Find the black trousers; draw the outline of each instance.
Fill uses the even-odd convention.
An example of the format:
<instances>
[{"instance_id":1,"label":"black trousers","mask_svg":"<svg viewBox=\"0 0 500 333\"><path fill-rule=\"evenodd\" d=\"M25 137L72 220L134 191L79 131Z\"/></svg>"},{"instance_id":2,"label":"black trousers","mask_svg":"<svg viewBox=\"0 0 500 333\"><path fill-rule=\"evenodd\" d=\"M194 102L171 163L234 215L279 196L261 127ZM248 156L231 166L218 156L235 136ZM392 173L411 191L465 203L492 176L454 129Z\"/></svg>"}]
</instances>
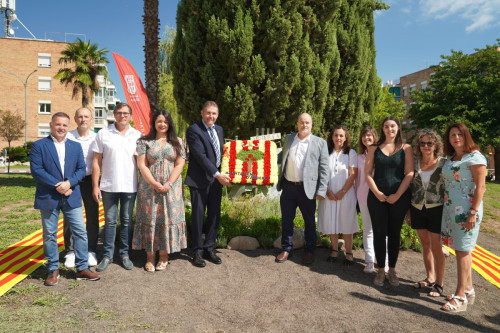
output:
<instances>
[{"instance_id":1,"label":"black trousers","mask_svg":"<svg viewBox=\"0 0 500 333\"><path fill-rule=\"evenodd\" d=\"M385 264L386 251L388 253L389 267L393 269L396 265L399 253L400 241L400 235L403 221L406 213L410 207L411 194L408 189L400 198L396 203L390 204L386 202L380 202L373 193L369 191L367 203L371 218L374 236L374 249L378 268L383 268ZM387 238L387 247L386 244L386 236Z\"/></svg>"},{"instance_id":2,"label":"black trousers","mask_svg":"<svg viewBox=\"0 0 500 333\"><path fill-rule=\"evenodd\" d=\"M99 204L92 198L92 182L91 175L87 175L79 184L85 211L87 236L88 240L88 251L96 253L99 229L99 222L98 218L99 214ZM65 246L67 251L73 251L73 241L72 234L69 223L63 223L63 233Z\"/></svg>"},{"instance_id":3,"label":"black trousers","mask_svg":"<svg viewBox=\"0 0 500 333\"><path fill-rule=\"evenodd\" d=\"M203 249L204 251L212 251L216 241L220 221L221 209L222 186L216 179L207 187L202 189L198 188L190 187L192 210L191 234L194 253L201 253ZM205 209L207 213L207 218L205 232L205 239L202 245L201 237L203 230L203 222L205 215Z\"/></svg>"}]
</instances>

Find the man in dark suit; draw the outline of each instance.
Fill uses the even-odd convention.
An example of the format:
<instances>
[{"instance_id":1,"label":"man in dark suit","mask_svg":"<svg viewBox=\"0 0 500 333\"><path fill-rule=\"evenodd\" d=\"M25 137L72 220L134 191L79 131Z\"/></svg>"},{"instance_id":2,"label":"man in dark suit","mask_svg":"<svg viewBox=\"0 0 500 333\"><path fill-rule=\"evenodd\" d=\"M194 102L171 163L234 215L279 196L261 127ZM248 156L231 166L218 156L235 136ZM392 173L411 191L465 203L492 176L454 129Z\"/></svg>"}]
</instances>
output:
<instances>
[{"instance_id":1,"label":"man in dark suit","mask_svg":"<svg viewBox=\"0 0 500 333\"><path fill-rule=\"evenodd\" d=\"M281 241L282 251L276 258L276 262L282 263L287 260L293 246L292 242L295 214L298 206L305 221L305 239L306 243L303 264L310 265L314 260L314 252L316 240L316 225L315 220L316 200L325 200L329 177L329 169L328 165L329 155L326 141L311 134L312 120L310 114L304 113L299 116L297 123L298 133L286 135L282 156L282 165L279 175L277 189L282 191L280 201L282 216L282 237Z\"/></svg>"},{"instance_id":2,"label":"man in dark suit","mask_svg":"<svg viewBox=\"0 0 500 333\"><path fill-rule=\"evenodd\" d=\"M192 208L192 215L191 232L194 251L193 264L198 267L205 267L206 264L204 258L216 264L221 264L222 260L213 252L220 220L221 208L222 185L227 186L231 184L229 176L220 174L221 159L223 154L223 128L215 124L219 113L217 104L212 101L206 101L201 111L202 120L190 126L186 132L186 138L189 149L189 163L185 183L190 189ZM207 218L204 245L201 240L205 210L207 211Z\"/></svg>"},{"instance_id":3,"label":"man in dark suit","mask_svg":"<svg viewBox=\"0 0 500 333\"><path fill-rule=\"evenodd\" d=\"M86 168L81 145L75 141L67 140L66 135L69 128L70 117L65 113L60 112L54 114L50 123L51 134L47 137L33 143L30 154L30 162L31 174L36 181L35 208L40 210L42 221L44 254L47 260L48 276L44 284L48 286L57 285L59 276L59 255L57 239L59 212L62 211L66 222L69 223L74 241L74 248L76 259L76 279L97 281L101 277L88 269L88 251L87 234L83 217L81 197L79 183L85 175Z\"/></svg>"}]
</instances>

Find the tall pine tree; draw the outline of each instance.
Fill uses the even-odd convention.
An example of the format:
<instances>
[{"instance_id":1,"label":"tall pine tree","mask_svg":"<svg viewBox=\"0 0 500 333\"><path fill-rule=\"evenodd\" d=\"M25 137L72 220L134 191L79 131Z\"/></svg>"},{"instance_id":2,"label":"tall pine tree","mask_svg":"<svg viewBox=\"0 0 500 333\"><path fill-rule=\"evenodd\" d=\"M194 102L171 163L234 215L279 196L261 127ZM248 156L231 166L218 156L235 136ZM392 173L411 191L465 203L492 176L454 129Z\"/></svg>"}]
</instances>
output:
<instances>
[{"instance_id":1,"label":"tall pine tree","mask_svg":"<svg viewBox=\"0 0 500 333\"><path fill-rule=\"evenodd\" d=\"M371 0L320 0L314 1L292 0L231 0L227 1L183 0L179 4L177 14L177 32L172 60L172 72L174 76L174 94L181 112L187 121L191 123L199 120L201 106L205 100L215 100L220 107L219 123L224 126L227 137L248 137L254 134L256 127L274 128L282 132L291 132L295 130L296 119L300 113L307 112L313 116L315 134L324 135L335 123L342 122L356 130L368 119L367 114L373 110L376 96L377 81L375 65L373 10L387 8L382 2Z\"/></svg>"}]
</instances>

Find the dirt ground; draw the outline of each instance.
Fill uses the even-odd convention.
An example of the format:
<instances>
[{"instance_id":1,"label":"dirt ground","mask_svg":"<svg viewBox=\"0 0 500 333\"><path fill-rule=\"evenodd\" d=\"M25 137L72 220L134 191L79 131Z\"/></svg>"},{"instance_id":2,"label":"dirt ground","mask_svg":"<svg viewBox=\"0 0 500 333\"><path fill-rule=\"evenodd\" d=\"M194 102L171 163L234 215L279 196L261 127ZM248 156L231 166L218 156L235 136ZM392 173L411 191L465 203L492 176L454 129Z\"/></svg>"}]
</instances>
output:
<instances>
[{"instance_id":1,"label":"dirt ground","mask_svg":"<svg viewBox=\"0 0 500 333\"><path fill-rule=\"evenodd\" d=\"M473 278L477 295L475 305L470 305L465 313L451 314L438 310L444 299L428 297L425 290L414 290L412 283L425 277L421 254L411 251L401 252L397 268L401 282L400 287L392 287L386 282L382 288L372 285L373 276L362 273L364 254L363 250L355 250L355 265L349 268L342 266L343 253L338 263L325 262L330 250L318 247L315 262L309 267L301 265L303 250L295 250L288 262L281 264L273 262L278 250L264 249L245 251L220 250L219 254L223 261L222 265L207 264L205 268L194 267L190 262L189 251L173 254L166 271L151 273L144 271L145 256L143 252L133 251L130 256L136 266L129 272L114 262L102 275L101 282L75 281L73 270L63 270L59 285L55 287L44 287L45 267L41 268L17 287L32 285L39 286L38 294L56 293L69 304L48 310L51 320L36 327L37 323L28 323L33 331L80 331L223 332L467 332L500 332L500 290L473 271ZM477 243L500 256L500 234L482 232ZM454 255L446 259L445 292L453 293L456 283L456 263ZM31 301L28 296L8 295L1 307L14 313ZM50 325L58 322L66 322L65 326ZM16 321L7 315L5 320Z\"/></svg>"}]
</instances>

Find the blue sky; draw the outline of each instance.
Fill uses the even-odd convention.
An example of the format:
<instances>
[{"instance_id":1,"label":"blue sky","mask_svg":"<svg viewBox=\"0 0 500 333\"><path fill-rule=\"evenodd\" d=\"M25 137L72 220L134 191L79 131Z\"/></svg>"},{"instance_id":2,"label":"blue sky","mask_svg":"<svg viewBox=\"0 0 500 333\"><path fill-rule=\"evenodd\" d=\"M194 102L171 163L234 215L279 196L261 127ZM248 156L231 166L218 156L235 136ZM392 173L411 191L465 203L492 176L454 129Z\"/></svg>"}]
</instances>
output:
<instances>
[{"instance_id":1,"label":"blue sky","mask_svg":"<svg viewBox=\"0 0 500 333\"><path fill-rule=\"evenodd\" d=\"M440 54L449 54L451 49L464 51L466 53L474 52L474 48L483 48L486 44L493 45L500 36L500 0L385 0L392 9L375 12L375 38L377 53L376 62L378 75L386 82L425 68L440 61ZM144 76L144 58L143 49L144 41L142 21L143 0L89 0L85 1L51 0L16 0L16 12L21 22L38 38L48 38L56 40L64 40L64 34L54 34L48 32L62 32L82 34L93 43L121 55L130 61L143 80ZM175 27L175 18L178 0L160 0L160 13L161 35L165 30L165 26ZM117 87L118 97L124 100L121 84L110 53L108 67L111 79ZM18 22L14 23L16 37L31 37ZM76 36L68 35L70 41Z\"/></svg>"}]
</instances>

